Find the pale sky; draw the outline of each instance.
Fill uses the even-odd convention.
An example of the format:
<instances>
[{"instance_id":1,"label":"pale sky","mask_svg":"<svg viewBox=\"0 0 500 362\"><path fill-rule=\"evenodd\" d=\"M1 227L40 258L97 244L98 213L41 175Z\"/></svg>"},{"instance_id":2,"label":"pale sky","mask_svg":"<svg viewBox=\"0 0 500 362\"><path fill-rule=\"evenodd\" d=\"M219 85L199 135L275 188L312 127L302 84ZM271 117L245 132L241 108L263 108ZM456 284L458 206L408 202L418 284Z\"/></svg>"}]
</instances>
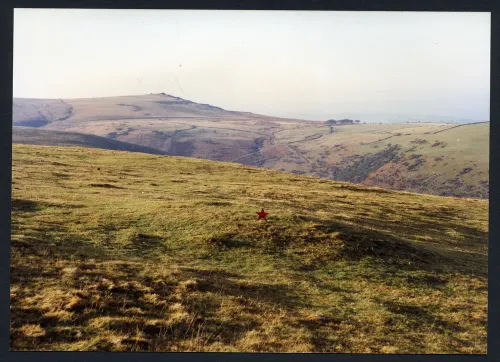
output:
<instances>
[{"instance_id":1,"label":"pale sky","mask_svg":"<svg viewBox=\"0 0 500 362\"><path fill-rule=\"evenodd\" d=\"M490 75L490 13L342 12L292 11L243 11L39 9L14 9L14 50L13 89L14 97L43 98L68 98L134 95L163 92L197 102L210 104L230 110L246 111L274 116L321 120L349 117L356 119L380 121L427 115L489 121Z\"/></svg>"}]
</instances>

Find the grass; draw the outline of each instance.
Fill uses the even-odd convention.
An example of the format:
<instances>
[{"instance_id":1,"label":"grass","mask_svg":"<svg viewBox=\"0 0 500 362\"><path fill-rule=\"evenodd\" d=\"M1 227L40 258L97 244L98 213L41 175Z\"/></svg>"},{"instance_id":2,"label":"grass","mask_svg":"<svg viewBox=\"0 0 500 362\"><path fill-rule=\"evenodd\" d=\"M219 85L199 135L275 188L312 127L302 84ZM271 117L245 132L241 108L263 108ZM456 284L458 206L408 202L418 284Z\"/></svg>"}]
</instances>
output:
<instances>
[{"instance_id":1,"label":"grass","mask_svg":"<svg viewBox=\"0 0 500 362\"><path fill-rule=\"evenodd\" d=\"M352 353L417 353L486 354L487 320L487 249L488 201L395 192L233 164L185 158L68 147L13 145L11 276L11 350L315 352ZM270 214L267 221L256 221L261 206Z\"/></svg>"}]
</instances>

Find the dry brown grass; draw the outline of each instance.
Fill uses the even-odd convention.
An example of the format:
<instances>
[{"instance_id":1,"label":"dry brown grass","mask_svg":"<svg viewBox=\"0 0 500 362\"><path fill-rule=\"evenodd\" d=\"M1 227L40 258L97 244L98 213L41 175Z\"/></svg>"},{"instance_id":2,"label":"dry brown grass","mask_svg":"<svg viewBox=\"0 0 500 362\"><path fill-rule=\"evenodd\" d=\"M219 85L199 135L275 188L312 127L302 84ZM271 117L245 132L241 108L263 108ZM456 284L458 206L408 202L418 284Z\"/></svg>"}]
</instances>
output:
<instances>
[{"instance_id":1,"label":"dry brown grass","mask_svg":"<svg viewBox=\"0 0 500 362\"><path fill-rule=\"evenodd\" d=\"M318 352L351 353L486 353L487 322L487 202L393 192L223 163L97 150L14 145L13 166L11 294L11 350ZM270 214L267 221L257 222L254 212L263 206ZM95 187L90 184L113 184L116 188ZM68 177L54 176L53 171L64 172Z\"/></svg>"}]
</instances>

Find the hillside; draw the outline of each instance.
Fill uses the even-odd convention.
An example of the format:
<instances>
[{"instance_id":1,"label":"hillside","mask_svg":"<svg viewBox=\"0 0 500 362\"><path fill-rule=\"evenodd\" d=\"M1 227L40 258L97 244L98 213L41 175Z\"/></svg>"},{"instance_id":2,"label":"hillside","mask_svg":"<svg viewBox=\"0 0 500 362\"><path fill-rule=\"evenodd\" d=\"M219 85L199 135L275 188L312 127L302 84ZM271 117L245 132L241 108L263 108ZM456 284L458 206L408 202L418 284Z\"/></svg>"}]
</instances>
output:
<instances>
[{"instance_id":1,"label":"hillside","mask_svg":"<svg viewBox=\"0 0 500 362\"><path fill-rule=\"evenodd\" d=\"M315 142L297 142L296 151L305 155L309 160L300 171L337 180L359 183L370 186L376 186L391 189L433 194L444 196L456 196L482 198L489 198L489 123L467 125L405 124L371 125L357 125L336 127L335 132ZM288 170L277 161L271 166Z\"/></svg>"},{"instance_id":2,"label":"hillside","mask_svg":"<svg viewBox=\"0 0 500 362\"><path fill-rule=\"evenodd\" d=\"M402 193L233 164L195 159L74 147L47 147L13 144L11 274L11 350L192 351L486 354L487 318L487 251L488 201ZM261 206L270 213L267 221L256 221Z\"/></svg>"},{"instance_id":3,"label":"hillside","mask_svg":"<svg viewBox=\"0 0 500 362\"><path fill-rule=\"evenodd\" d=\"M154 154L166 154L156 149L128 143L103 137L86 134L82 134L69 132L53 131L36 128L13 126L12 141L15 144L27 144L53 146L75 146L93 148L99 148L111 150L117 150L133 152L138 152Z\"/></svg>"},{"instance_id":4,"label":"hillside","mask_svg":"<svg viewBox=\"0 0 500 362\"><path fill-rule=\"evenodd\" d=\"M239 163L249 165L392 189L447 196L489 198L489 123L462 125L421 123L341 125L273 117L243 112L227 111L217 107L193 102L161 93L148 95L100 98L53 100L14 99L13 125L29 125L39 129L82 133L95 135L155 149L165 154Z\"/></svg>"},{"instance_id":5,"label":"hillside","mask_svg":"<svg viewBox=\"0 0 500 362\"><path fill-rule=\"evenodd\" d=\"M245 120L252 119L263 119L270 120L274 118L251 113L231 111L207 104L201 104L163 93L134 96L125 96L94 98L52 99L13 98L13 120L14 126L24 122L35 121L49 125L61 127L67 127L81 122L104 121L127 119L152 119L165 117L176 118L208 118L216 120L223 118L229 118Z\"/></svg>"}]
</instances>

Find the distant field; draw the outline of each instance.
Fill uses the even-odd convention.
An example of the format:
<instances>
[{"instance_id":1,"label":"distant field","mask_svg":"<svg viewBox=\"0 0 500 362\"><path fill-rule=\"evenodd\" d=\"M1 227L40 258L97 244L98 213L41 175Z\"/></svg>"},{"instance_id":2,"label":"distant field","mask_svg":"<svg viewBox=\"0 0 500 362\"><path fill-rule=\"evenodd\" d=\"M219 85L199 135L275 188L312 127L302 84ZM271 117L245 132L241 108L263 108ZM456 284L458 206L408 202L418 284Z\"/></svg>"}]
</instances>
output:
<instances>
[{"instance_id":1,"label":"distant field","mask_svg":"<svg viewBox=\"0 0 500 362\"><path fill-rule=\"evenodd\" d=\"M487 349L487 271L488 201L403 193L235 164L194 159L85 148L13 144L12 177L11 305L10 348L17 351L178 351L294 352L437 354L485 354ZM270 213L267 221L257 221L255 212L263 208ZM444 139L444 132L434 135L450 144L455 136ZM348 127L337 132L348 136Z\"/></svg>"},{"instance_id":2,"label":"distant field","mask_svg":"<svg viewBox=\"0 0 500 362\"><path fill-rule=\"evenodd\" d=\"M489 195L489 123L465 125L412 123L394 124L363 124L332 126L319 122L278 118L243 112L227 111L214 106L201 104L160 93L147 95L83 99L49 100L14 99L14 125L28 125L43 130L63 131L95 135L153 149L165 154L232 162L343 181L392 189L445 196L455 196L487 199Z\"/></svg>"}]
</instances>

